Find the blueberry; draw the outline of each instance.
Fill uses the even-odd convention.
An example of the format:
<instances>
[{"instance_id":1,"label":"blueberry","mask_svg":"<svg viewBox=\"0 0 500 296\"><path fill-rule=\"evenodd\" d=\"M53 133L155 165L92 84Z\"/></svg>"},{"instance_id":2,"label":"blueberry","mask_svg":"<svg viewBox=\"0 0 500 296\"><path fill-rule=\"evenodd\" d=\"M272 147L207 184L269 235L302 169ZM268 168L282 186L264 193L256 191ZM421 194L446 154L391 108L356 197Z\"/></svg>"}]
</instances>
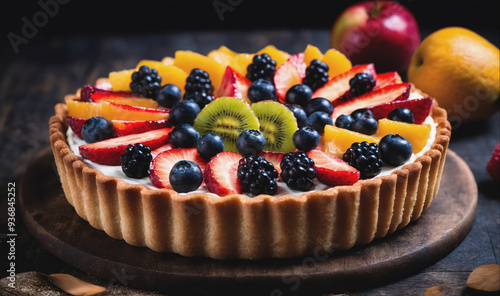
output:
<instances>
[{"instance_id":1,"label":"blueberry","mask_svg":"<svg viewBox=\"0 0 500 296\"><path fill-rule=\"evenodd\" d=\"M333 125L333 121L331 117L327 113L319 111L317 111L308 116L308 117L305 125L310 127L316 130L319 134L323 134L325 125Z\"/></svg>"},{"instance_id":2,"label":"blueberry","mask_svg":"<svg viewBox=\"0 0 500 296\"><path fill-rule=\"evenodd\" d=\"M266 140L263 134L259 130L253 129L249 129L244 131L237 137L236 144L238 150L240 154L245 155L256 155L260 153L264 148Z\"/></svg>"},{"instance_id":3,"label":"blueberry","mask_svg":"<svg viewBox=\"0 0 500 296\"><path fill-rule=\"evenodd\" d=\"M286 95L285 100L287 104L297 104L303 106L305 106L307 102L311 99L312 95L313 94L311 89L308 85L302 84L298 84L293 86L287 91Z\"/></svg>"},{"instance_id":4,"label":"blueberry","mask_svg":"<svg viewBox=\"0 0 500 296\"><path fill-rule=\"evenodd\" d=\"M369 116L365 114L365 115L362 116L354 120L354 121L351 125L351 130L360 133L368 135L374 135L378 128L378 124L377 120L373 117Z\"/></svg>"},{"instance_id":5,"label":"blueberry","mask_svg":"<svg viewBox=\"0 0 500 296\"><path fill-rule=\"evenodd\" d=\"M307 119L307 115L304 109L298 105L292 104L287 104L286 106L292 111L297 121L298 127L300 128L304 126Z\"/></svg>"},{"instance_id":6,"label":"blueberry","mask_svg":"<svg viewBox=\"0 0 500 296\"><path fill-rule=\"evenodd\" d=\"M163 107L170 108L171 108L177 103L181 100L182 94L182 92L180 88L174 84L166 84L160 88L159 92L157 95L156 99L159 105Z\"/></svg>"},{"instance_id":7,"label":"blueberry","mask_svg":"<svg viewBox=\"0 0 500 296\"><path fill-rule=\"evenodd\" d=\"M304 107L305 112L306 111L307 115L309 115L317 111L321 111L329 114L330 116L333 112L333 107L331 103L328 99L319 97L309 100Z\"/></svg>"},{"instance_id":8,"label":"blueberry","mask_svg":"<svg viewBox=\"0 0 500 296\"><path fill-rule=\"evenodd\" d=\"M196 145L197 150L201 157L207 161L209 161L211 158L219 153L224 151L224 142L221 136L215 133L206 133L199 138Z\"/></svg>"},{"instance_id":9,"label":"blueberry","mask_svg":"<svg viewBox=\"0 0 500 296\"><path fill-rule=\"evenodd\" d=\"M320 135L315 129L306 126L306 127L301 128L296 131L293 136L293 142L296 148L299 150L306 152L314 149L319 145L320 139Z\"/></svg>"},{"instance_id":10,"label":"blueberry","mask_svg":"<svg viewBox=\"0 0 500 296\"><path fill-rule=\"evenodd\" d=\"M174 105L171 110L170 115L171 121L173 125L178 125L184 123L190 124L192 125L197 115L200 111L200 107L195 101L191 100L183 100Z\"/></svg>"},{"instance_id":11,"label":"blueberry","mask_svg":"<svg viewBox=\"0 0 500 296\"><path fill-rule=\"evenodd\" d=\"M248 90L248 98L253 102L257 102L265 100L276 100L277 98L276 91L275 87L271 82L261 78L251 83Z\"/></svg>"},{"instance_id":12,"label":"blueberry","mask_svg":"<svg viewBox=\"0 0 500 296\"><path fill-rule=\"evenodd\" d=\"M96 116L90 118L84 122L81 130L82 138L88 143L92 143L97 142L111 138L113 136L114 128L110 121L102 117Z\"/></svg>"},{"instance_id":13,"label":"blueberry","mask_svg":"<svg viewBox=\"0 0 500 296\"><path fill-rule=\"evenodd\" d=\"M357 118L365 116L374 117L373 113L368 109L366 108L360 108L362 109L358 109L352 112L351 115L354 120L359 119Z\"/></svg>"},{"instance_id":14,"label":"blueberry","mask_svg":"<svg viewBox=\"0 0 500 296\"><path fill-rule=\"evenodd\" d=\"M347 129L351 129L351 126L354 121L353 117L349 114L343 114L338 117L337 118L335 122L335 126L340 128Z\"/></svg>"},{"instance_id":15,"label":"blueberry","mask_svg":"<svg viewBox=\"0 0 500 296\"><path fill-rule=\"evenodd\" d=\"M184 193L196 190L201 184L203 180L203 174L199 166L195 163L191 161L185 160L181 160L176 163L172 168L170 172L169 179L171 185L174 190L180 193Z\"/></svg>"},{"instance_id":16,"label":"blueberry","mask_svg":"<svg viewBox=\"0 0 500 296\"><path fill-rule=\"evenodd\" d=\"M175 147L180 148L186 148L195 147L200 136L198 131L191 125L185 123L177 126L171 131L170 136L172 142Z\"/></svg>"},{"instance_id":17,"label":"blueberry","mask_svg":"<svg viewBox=\"0 0 500 296\"><path fill-rule=\"evenodd\" d=\"M390 120L414 124L414 117L413 112L409 109L405 107L400 107L395 109L389 113L387 118Z\"/></svg>"},{"instance_id":18,"label":"blueberry","mask_svg":"<svg viewBox=\"0 0 500 296\"><path fill-rule=\"evenodd\" d=\"M394 166L398 166L403 164L411 157L412 153L412 146L410 142L405 138L397 134L390 134L385 136L380 140L379 145L379 149L382 161L387 164Z\"/></svg>"}]
</instances>

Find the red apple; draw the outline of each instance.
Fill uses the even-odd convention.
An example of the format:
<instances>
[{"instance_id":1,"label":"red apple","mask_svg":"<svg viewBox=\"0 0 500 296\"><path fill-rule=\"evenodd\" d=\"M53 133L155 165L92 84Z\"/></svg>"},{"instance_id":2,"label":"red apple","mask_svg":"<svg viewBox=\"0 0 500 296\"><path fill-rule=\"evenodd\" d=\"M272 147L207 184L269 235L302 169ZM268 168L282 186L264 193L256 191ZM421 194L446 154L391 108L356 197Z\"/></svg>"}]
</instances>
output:
<instances>
[{"instance_id":1,"label":"red apple","mask_svg":"<svg viewBox=\"0 0 500 296\"><path fill-rule=\"evenodd\" d=\"M398 71L400 73L406 73L412 56L414 52L420 43L420 32L414 17L403 5L393 1L368 1L352 5L342 12L333 25L331 39L331 46L345 54L351 60L352 64L359 64L374 63L378 72Z\"/></svg>"}]
</instances>

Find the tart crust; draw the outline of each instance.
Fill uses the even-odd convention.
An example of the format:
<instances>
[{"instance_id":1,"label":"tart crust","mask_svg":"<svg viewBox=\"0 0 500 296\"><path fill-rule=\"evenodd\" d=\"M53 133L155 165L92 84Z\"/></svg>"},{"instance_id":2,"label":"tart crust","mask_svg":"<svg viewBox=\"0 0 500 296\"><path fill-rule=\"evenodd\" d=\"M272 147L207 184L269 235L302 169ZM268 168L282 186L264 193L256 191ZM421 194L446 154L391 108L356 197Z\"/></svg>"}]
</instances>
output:
<instances>
[{"instance_id":1,"label":"tart crust","mask_svg":"<svg viewBox=\"0 0 500 296\"><path fill-rule=\"evenodd\" d=\"M338 186L323 191L307 192L301 195L284 195L276 197L262 195L252 198L242 195L230 195L221 197L201 193L181 194L169 189L151 189L141 185L131 185L119 178L108 176L97 170L89 167L70 150L66 137L67 124L67 107L64 103L55 105L55 115L50 118L50 141L65 196L80 217L88 221L90 225L116 239L122 239L133 246L144 246L158 252L172 252L187 256L200 256L222 259L236 258L255 259L274 257L284 258L349 249L356 245L362 245L390 234L419 218L437 194L451 133L451 126L447 119L446 112L434 101L431 115L436 123L436 138L430 149L414 161L388 175L360 181L351 186Z\"/></svg>"}]
</instances>

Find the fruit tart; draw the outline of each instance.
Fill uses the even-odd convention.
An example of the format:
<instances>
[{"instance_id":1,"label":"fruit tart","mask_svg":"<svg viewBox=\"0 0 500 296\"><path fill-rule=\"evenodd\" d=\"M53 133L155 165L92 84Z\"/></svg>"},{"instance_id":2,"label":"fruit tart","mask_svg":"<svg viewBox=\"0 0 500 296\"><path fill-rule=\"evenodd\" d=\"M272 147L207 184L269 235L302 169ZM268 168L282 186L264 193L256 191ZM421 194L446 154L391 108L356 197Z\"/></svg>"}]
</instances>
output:
<instances>
[{"instance_id":1,"label":"fruit tart","mask_svg":"<svg viewBox=\"0 0 500 296\"><path fill-rule=\"evenodd\" d=\"M85 85L74 94L66 95L64 103L55 105L55 114L50 120L50 139L64 194L80 217L115 239L122 239L133 246L144 246L158 252L170 252L188 256L202 256L220 259L236 258L255 259L275 257L284 258L351 248L391 234L419 218L437 194L451 130L445 111L432 99L402 80L397 72L377 73L373 64L354 65L334 48L324 53L310 44L303 52L291 55L270 45L255 53L237 53L223 46L204 55L189 51L179 51L161 61L143 60L133 69L111 72L107 78L98 79L94 85Z\"/></svg>"}]
</instances>

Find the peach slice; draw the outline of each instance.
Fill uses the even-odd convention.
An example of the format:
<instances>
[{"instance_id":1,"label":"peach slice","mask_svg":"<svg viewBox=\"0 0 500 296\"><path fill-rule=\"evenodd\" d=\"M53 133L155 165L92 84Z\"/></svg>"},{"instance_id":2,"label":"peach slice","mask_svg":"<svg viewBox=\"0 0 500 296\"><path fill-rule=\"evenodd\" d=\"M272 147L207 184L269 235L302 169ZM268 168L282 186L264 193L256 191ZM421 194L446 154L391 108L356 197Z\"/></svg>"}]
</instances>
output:
<instances>
[{"instance_id":1,"label":"peach slice","mask_svg":"<svg viewBox=\"0 0 500 296\"><path fill-rule=\"evenodd\" d=\"M304 51L304 62L305 62L307 66L309 66L312 60L317 59L321 61L323 58L323 54L319 49L318 47L308 44L305 50Z\"/></svg>"},{"instance_id":2,"label":"peach slice","mask_svg":"<svg viewBox=\"0 0 500 296\"><path fill-rule=\"evenodd\" d=\"M290 55L288 53L278 49L274 46L272 45L268 45L256 53L258 55L265 53L267 53L275 62L276 60L276 68L277 68L283 64L283 63L289 59Z\"/></svg>"},{"instance_id":3,"label":"peach slice","mask_svg":"<svg viewBox=\"0 0 500 296\"><path fill-rule=\"evenodd\" d=\"M131 76L135 69L127 69L129 70L116 71L110 72L108 77L113 91L130 91L130 84L132 81Z\"/></svg>"},{"instance_id":4,"label":"peach slice","mask_svg":"<svg viewBox=\"0 0 500 296\"><path fill-rule=\"evenodd\" d=\"M417 124L411 124L402 122L394 121L387 119L381 119L378 121L379 125L376 135L381 138L382 137L389 134L398 134L403 137L407 139L412 145L413 153L418 153L426 146L431 130L430 124L425 124L421 125Z\"/></svg>"},{"instance_id":5,"label":"peach slice","mask_svg":"<svg viewBox=\"0 0 500 296\"><path fill-rule=\"evenodd\" d=\"M210 58L195 52L189 51L178 50L175 54L174 66L175 66L181 69L189 75L192 69L196 68L200 68L208 73L216 92L220 86L226 67L214 60Z\"/></svg>"},{"instance_id":6,"label":"peach slice","mask_svg":"<svg viewBox=\"0 0 500 296\"><path fill-rule=\"evenodd\" d=\"M79 118L88 119L95 116L102 116L102 104L100 103L87 102L74 100L67 100L66 104L68 108L68 116Z\"/></svg>"},{"instance_id":7,"label":"peach slice","mask_svg":"<svg viewBox=\"0 0 500 296\"><path fill-rule=\"evenodd\" d=\"M343 54L335 49L331 48L323 55L322 62L326 63L329 67L329 78L333 77L343 73L351 69L352 65L349 59Z\"/></svg>"},{"instance_id":8,"label":"peach slice","mask_svg":"<svg viewBox=\"0 0 500 296\"><path fill-rule=\"evenodd\" d=\"M243 76L246 76L247 72L247 68L250 63L252 63L252 60L254 56L254 54L242 53L240 53L235 55L232 61L230 66L237 72Z\"/></svg>"},{"instance_id":9,"label":"peach slice","mask_svg":"<svg viewBox=\"0 0 500 296\"><path fill-rule=\"evenodd\" d=\"M158 109L142 107L118 104L111 102L102 102L102 116L109 120L115 120L138 121L154 121L168 119L170 118L170 110L166 109Z\"/></svg>"},{"instance_id":10,"label":"peach slice","mask_svg":"<svg viewBox=\"0 0 500 296\"><path fill-rule=\"evenodd\" d=\"M324 131L323 140L324 150L329 153L340 158L341 158L348 148L350 148L353 143L357 142L361 142L365 141L371 143L379 143L380 137L371 136L367 135L330 125L326 125Z\"/></svg>"}]
</instances>

